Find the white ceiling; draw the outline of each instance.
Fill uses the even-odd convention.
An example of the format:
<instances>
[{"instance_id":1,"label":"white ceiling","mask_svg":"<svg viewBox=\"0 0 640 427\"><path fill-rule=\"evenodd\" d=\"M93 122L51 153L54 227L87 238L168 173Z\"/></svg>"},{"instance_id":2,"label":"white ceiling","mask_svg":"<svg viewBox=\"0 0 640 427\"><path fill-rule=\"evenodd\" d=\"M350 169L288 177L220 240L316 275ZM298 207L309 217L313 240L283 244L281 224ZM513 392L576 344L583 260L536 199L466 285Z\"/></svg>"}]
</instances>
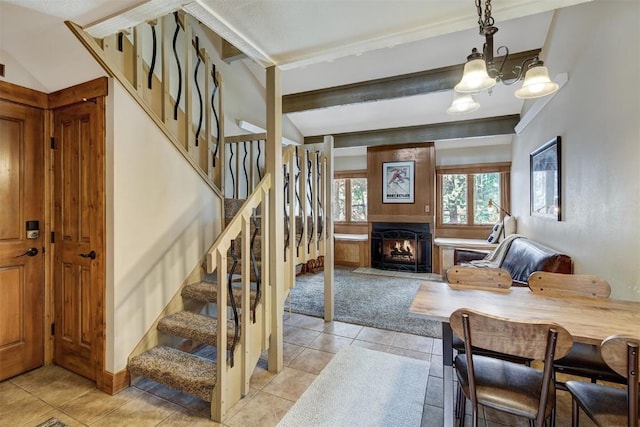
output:
<instances>
[{"instance_id":1,"label":"white ceiling","mask_svg":"<svg viewBox=\"0 0 640 427\"><path fill-rule=\"evenodd\" d=\"M484 39L478 35L476 8L471 0L152 0L0 0L0 54L18 58L25 53L13 47L11 40L29 40L53 25L69 19L87 28L90 33L110 32L166 13L167 8L183 8L250 56L245 62L260 80L264 80L264 66L274 64L282 69L283 94L288 94L415 72L463 63L473 47L481 49ZM508 87L498 85L491 95L483 94L477 98L483 107L470 115L450 116L444 112L452 100L452 91L293 113L287 115L303 136L326 134L446 122L521 113L523 103L512 95L518 85ZM493 0L492 14L500 31L495 35L496 46L507 45L512 53L543 47L552 24L554 9L580 3L586 0ZM15 20L11 15L28 13L41 17L31 25L23 19ZM565 70L556 70L548 64L552 78ZM56 48L53 43L45 45L48 50Z\"/></svg>"}]
</instances>

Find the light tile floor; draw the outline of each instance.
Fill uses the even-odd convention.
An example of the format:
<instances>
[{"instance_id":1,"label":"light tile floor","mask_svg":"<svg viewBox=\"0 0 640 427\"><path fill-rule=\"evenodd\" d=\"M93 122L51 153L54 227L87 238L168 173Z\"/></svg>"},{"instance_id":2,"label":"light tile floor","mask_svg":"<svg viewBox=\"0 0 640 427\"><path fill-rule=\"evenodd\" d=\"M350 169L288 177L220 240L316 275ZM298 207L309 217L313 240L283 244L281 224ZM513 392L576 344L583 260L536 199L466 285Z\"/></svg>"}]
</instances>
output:
<instances>
[{"instance_id":1,"label":"light tile floor","mask_svg":"<svg viewBox=\"0 0 640 427\"><path fill-rule=\"evenodd\" d=\"M266 361L262 360L252 375L250 393L232 408L222 425L208 419L209 407L207 403L196 398L174 391L149 380L143 380L113 396L97 390L92 382L56 366L46 366L0 383L0 427L36 426L54 416L71 426L221 426L275 426L342 346L352 345L429 361L430 367L422 426L442 426L442 340L336 322L325 322L321 319L296 314L286 315L284 322L284 369L277 375L266 370ZM486 415L488 427L515 426L528 426L527 422L487 410ZM559 392L557 426L570 426L570 398L566 392ZM593 426L585 417L581 418L583 426ZM465 425L471 425L468 416Z\"/></svg>"}]
</instances>

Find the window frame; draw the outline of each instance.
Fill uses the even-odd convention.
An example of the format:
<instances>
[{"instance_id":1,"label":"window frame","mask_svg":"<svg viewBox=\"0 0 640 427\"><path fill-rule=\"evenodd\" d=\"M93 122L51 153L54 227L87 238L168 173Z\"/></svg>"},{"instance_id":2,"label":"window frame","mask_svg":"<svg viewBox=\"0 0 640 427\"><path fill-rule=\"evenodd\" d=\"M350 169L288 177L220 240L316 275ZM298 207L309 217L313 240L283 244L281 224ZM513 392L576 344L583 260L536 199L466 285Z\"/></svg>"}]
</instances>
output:
<instances>
[{"instance_id":1,"label":"window frame","mask_svg":"<svg viewBox=\"0 0 640 427\"><path fill-rule=\"evenodd\" d=\"M351 221L351 178L363 178L367 180L367 193L368 191L368 178L366 170L349 170L347 171L338 171L334 172L333 180L340 179L345 179L345 221L340 221L334 218L334 223L342 225L344 224L361 225L365 225L368 223L368 200L367 203L367 208L365 211L367 218L365 221Z\"/></svg>"},{"instance_id":2,"label":"window frame","mask_svg":"<svg viewBox=\"0 0 640 427\"><path fill-rule=\"evenodd\" d=\"M473 224L474 200L474 191L475 187L472 175L484 173L500 173L500 201L495 201L505 210L510 212L510 178L511 162L501 162L499 163L493 163L462 165L458 165L436 166L436 225L438 229L461 230L490 230L494 224ZM465 224L459 224L443 223L442 184L442 175L454 174L467 175L467 216L469 223ZM500 211L499 219L503 219L503 212Z\"/></svg>"}]
</instances>

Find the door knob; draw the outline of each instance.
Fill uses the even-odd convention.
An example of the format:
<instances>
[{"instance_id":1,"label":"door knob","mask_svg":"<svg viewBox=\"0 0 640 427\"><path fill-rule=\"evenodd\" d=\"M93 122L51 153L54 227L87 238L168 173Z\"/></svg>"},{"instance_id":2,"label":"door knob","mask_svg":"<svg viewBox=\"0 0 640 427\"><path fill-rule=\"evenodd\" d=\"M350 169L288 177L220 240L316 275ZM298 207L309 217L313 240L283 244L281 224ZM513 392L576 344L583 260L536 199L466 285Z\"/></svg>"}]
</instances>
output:
<instances>
[{"instance_id":1,"label":"door knob","mask_svg":"<svg viewBox=\"0 0 640 427\"><path fill-rule=\"evenodd\" d=\"M22 254L21 255L17 255L16 258L24 256L27 256L32 257L37 255L38 253L38 249L34 247L35 248L30 248Z\"/></svg>"},{"instance_id":2,"label":"door knob","mask_svg":"<svg viewBox=\"0 0 640 427\"><path fill-rule=\"evenodd\" d=\"M97 255L95 251L93 250L92 250L88 253L79 254L79 256L83 257L84 258L89 258L93 260L95 259Z\"/></svg>"}]
</instances>

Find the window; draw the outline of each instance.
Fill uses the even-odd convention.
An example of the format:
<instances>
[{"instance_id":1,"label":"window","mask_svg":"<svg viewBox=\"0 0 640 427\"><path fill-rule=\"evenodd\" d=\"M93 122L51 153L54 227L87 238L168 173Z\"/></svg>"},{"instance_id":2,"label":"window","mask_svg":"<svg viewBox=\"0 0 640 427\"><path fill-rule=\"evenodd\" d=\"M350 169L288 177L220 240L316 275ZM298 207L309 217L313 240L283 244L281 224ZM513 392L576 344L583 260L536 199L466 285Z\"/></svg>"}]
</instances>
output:
<instances>
[{"instance_id":1,"label":"window","mask_svg":"<svg viewBox=\"0 0 640 427\"><path fill-rule=\"evenodd\" d=\"M333 182L333 213L335 222L356 222L358 223L367 222L367 180L365 171L346 171L336 173Z\"/></svg>"},{"instance_id":2,"label":"window","mask_svg":"<svg viewBox=\"0 0 640 427\"><path fill-rule=\"evenodd\" d=\"M437 221L439 226L444 227L453 226L489 226L499 221L500 213L496 207L489 209L489 200L508 210L509 180L510 163L495 164L460 166L447 166L437 168L438 216Z\"/></svg>"}]
</instances>

